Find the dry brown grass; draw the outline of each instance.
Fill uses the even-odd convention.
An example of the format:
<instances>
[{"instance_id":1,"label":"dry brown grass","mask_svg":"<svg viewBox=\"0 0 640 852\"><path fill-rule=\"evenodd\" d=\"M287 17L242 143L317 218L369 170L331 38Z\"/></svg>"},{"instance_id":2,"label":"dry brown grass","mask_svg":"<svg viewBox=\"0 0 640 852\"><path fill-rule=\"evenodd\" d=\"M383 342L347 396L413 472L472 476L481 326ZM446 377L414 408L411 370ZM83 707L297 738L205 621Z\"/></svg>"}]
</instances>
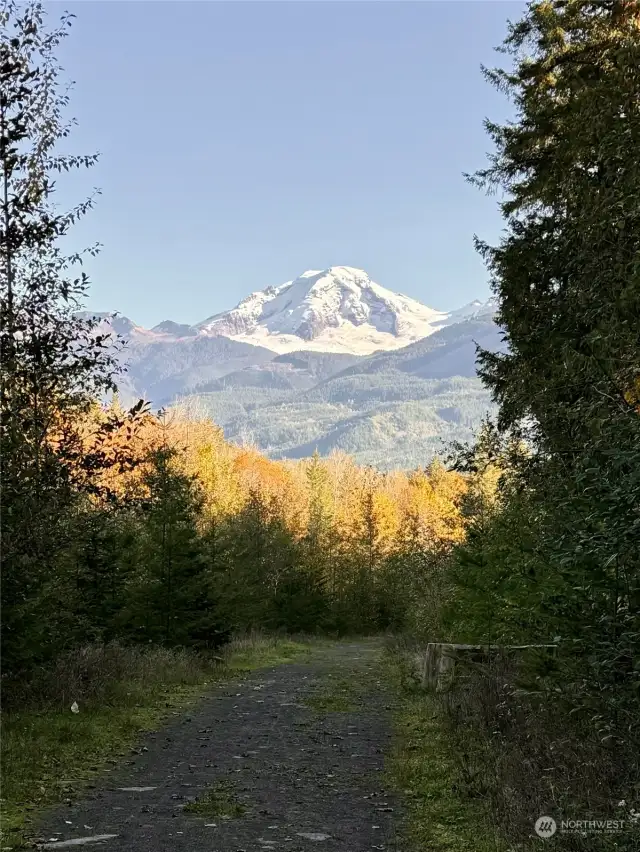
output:
<instances>
[{"instance_id":1,"label":"dry brown grass","mask_svg":"<svg viewBox=\"0 0 640 852\"><path fill-rule=\"evenodd\" d=\"M27 681L17 682L4 691L4 707L6 711L26 709L44 711L66 710L75 701L87 707L98 707L126 696L134 704L136 692L146 696L156 685L190 685L216 679L225 674L254 668L271 661L287 662L293 654L300 653L305 638L285 638L252 632L234 638L215 653L199 653L192 650L157 646L129 646L117 643L89 645L68 651L48 666L36 669Z\"/></svg>"},{"instance_id":2,"label":"dry brown grass","mask_svg":"<svg viewBox=\"0 0 640 852\"><path fill-rule=\"evenodd\" d=\"M568 695L558 695L547 688L543 681L538 681L536 690L522 683L522 670L513 659L496 657L490 664L472 666L457 678L452 688L438 697L442 718L447 720L465 793L468 798L489 798L494 821L500 832L517 849L537 848L540 842L533 832L534 821L542 815L575 820L604 819L626 820L624 831L610 836L599 834L567 834L556 838L556 847L571 852L637 851L640 847L640 834L629 819L631 808L639 808L638 754L614 739L604 740L598 735L593 720L584 714L577 714Z\"/></svg>"},{"instance_id":3,"label":"dry brown grass","mask_svg":"<svg viewBox=\"0 0 640 852\"><path fill-rule=\"evenodd\" d=\"M15 683L5 694L5 709L36 709L42 711L66 709L75 701L85 706L98 706L120 696L123 685L145 694L153 684L192 684L200 681L208 671L213 675L224 659L195 654L187 650L156 647L125 646L115 642L103 645L90 645L72 650L62 655L49 666L36 670L27 681Z\"/></svg>"}]
</instances>

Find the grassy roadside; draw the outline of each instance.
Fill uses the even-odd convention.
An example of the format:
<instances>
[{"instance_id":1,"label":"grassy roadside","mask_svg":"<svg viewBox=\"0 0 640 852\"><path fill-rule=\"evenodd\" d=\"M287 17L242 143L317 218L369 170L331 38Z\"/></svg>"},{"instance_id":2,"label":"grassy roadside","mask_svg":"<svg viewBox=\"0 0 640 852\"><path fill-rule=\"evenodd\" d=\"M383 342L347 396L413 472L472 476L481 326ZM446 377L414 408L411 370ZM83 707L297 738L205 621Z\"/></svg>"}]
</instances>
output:
<instances>
[{"instance_id":1,"label":"grassy roadside","mask_svg":"<svg viewBox=\"0 0 640 852\"><path fill-rule=\"evenodd\" d=\"M193 704L211 684L257 669L290 662L309 652L311 646L304 641L254 636L235 640L215 659L199 658L189 654L158 649L143 653L115 647L111 656L118 655L117 666L106 652L103 666L118 674L94 694L88 693L85 700L79 700L80 712L72 714L69 700L65 705L5 713L2 720L1 848L17 850L27 844L33 817L44 807L70 799L100 775L110 771L134 747L141 732L152 730L168 718Z\"/></svg>"},{"instance_id":2,"label":"grassy roadside","mask_svg":"<svg viewBox=\"0 0 640 852\"><path fill-rule=\"evenodd\" d=\"M489 810L482 799L471 799L463 794L464 780L460 775L459 763L455 760L453 742L434 699L419 688L413 679L404 660L397 652L388 651L384 667L387 680L391 684L396 700L394 718L394 739L387 772L390 783L404 799L406 818L404 832L409 849L419 852L505 852L507 846L495 835Z\"/></svg>"}]
</instances>

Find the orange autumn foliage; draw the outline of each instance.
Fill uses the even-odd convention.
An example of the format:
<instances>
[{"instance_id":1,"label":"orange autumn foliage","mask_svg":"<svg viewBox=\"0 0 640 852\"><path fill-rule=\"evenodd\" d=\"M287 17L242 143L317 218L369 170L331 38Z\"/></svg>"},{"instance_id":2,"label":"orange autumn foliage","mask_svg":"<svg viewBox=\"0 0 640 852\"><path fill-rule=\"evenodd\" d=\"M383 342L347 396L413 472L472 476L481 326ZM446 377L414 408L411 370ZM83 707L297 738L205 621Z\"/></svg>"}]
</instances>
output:
<instances>
[{"instance_id":1,"label":"orange autumn foliage","mask_svg":"<svg viewBox=\"0 0 640 852\"><path fill-rule=\"evenodd\" d=\"M236 446L225 440L222 429L207 419L194 420L168 413L160 416L145 414L138 418L134 428L125 422L108 436L106 452L117 453L119 445L127 445L130 455L138 461L130 470L110 470L104 475L110 486L120 493L134 493L140 482L149 453L164 446L176 450L179 467L198 481L203 498L205 517L210 520L233 516L245 506L252 495L263 503L271 515L277 514L297 539L307 534L313 496L307 474L311 460L272 460L254 448ZM333 453L328 458L316 460L325 483L326 514L343 551L353 548L358 541L368 541L381 558L407 547L407 536L414 538L413 545L425 548L452 544L462 539L464 527L460 506L467 487L463 475L446 470L440 462L433 462L428 467L408 472L398 471L386 473L358 465L345 453ZM99 428L114 413L104 409L95 409L84 426L85 441L94 440Z\"/></svg>"}]
</instances>

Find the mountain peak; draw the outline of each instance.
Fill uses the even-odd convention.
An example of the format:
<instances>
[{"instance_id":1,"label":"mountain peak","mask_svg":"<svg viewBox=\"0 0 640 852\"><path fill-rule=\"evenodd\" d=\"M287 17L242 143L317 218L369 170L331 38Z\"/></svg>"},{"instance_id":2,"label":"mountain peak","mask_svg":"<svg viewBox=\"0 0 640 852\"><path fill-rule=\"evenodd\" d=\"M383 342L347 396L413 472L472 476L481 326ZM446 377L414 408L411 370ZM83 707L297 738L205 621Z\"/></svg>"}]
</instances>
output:
<instances>
[{"instance_id":1,"label":"mountain peak","mask_svg":"<svg viewBox=\"0 0 640 852\"><path fill-rule=\"evenodd\" d=\"M302 347L311 350L365 355L377 350L399 348L428 335L447 318L447 314L429 308L415 300L386 289L372 280L364 270L348 266L333 266L323 270L308 270L285 284L253 293L232 309L209 318L197 326L201 333L226 336L267 347L277 352L294 351Z\"/></svg>"},{"instance_id":2,"label":"mountain peak","mask_svg":"<svg viewBox=\"0 0 640 852\"><path fill-rule=\"evenodd\" d=\"M221 337L265 348L279 354L304 350L309 351L360 356L402 348L452 324L493 315L497 307L495 298L483 302L477 299L451 313L435 310L404 294L389 290L372 280L365 270L350 266L332 266L324 270L308 269L293 280L253 292L230 310L219 313L193 326L166 320L148 330L123 317L101 314L105 324L133 343L146 344L161 342L199 340L210 337Z\"/></svg>"},{"instance_id":3,"label":"mountain peak","mask_svg":"<svg viewBox=\"0 0 640 852\"><path fill-rule=\"evenodd\" d=\"M197 330L188 324L178 323L171 320L165 320L152 328L151 331L158 334L168 335L176 338L185 337L191 337L197 335Z\"/></svg>"}]
</instances>

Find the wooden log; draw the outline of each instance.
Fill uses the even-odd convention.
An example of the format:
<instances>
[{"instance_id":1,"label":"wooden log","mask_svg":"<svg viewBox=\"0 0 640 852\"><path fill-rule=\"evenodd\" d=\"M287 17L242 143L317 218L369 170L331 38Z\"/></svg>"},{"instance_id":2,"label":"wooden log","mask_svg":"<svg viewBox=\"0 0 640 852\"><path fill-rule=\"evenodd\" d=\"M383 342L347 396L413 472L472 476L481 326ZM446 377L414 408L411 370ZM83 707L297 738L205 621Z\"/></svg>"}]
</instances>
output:
<instances>
[{"instance_id":1,"label":"wooden log","mask_svg":"<svg viewBox=\"0 0 640 852\"><path fill-rule=\"evenodd\" d=\"M546 650L555 655L557 648L556 644L505 645L445 643L428 643L419 666L420 681L423 687L431 690L442 691L449 688L454 679L457 663L465 660L472 663L481 662L489 659L494 655L514 652L519 653L529 649L538 650Z\"/></svg>"}]
</instances>

